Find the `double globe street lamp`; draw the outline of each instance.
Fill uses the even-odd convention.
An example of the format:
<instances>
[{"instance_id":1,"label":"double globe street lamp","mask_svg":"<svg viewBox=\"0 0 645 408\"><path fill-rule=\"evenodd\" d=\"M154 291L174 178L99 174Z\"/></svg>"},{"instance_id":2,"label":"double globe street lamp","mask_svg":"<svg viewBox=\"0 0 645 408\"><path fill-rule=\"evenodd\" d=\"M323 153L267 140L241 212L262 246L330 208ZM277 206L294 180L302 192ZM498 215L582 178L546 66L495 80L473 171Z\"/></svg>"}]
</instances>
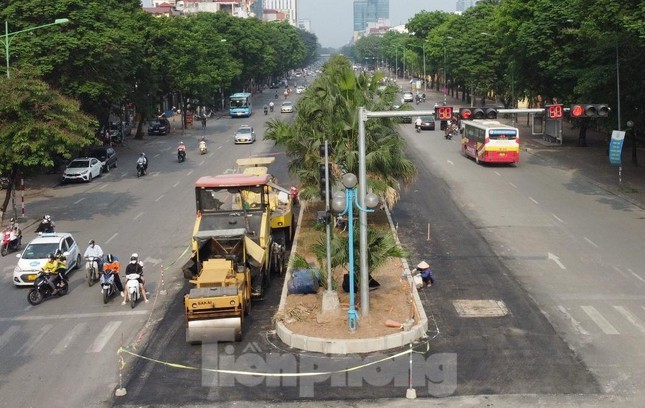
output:
<instances>
[{"instance_id":1,"label":"double globe street lamp","mask_svg":"<svg viewBox=\"0 0 645 408\"><path fill-rule=\"evenodd\" d=\"M10 79L10 43L12 38L16 35L21 33L30 31L55 25L59 25L68 23L70 19L64 18L60 18L51 23L39 26L29 28L9 33L8 22L9 21L5 20L5 25L4 44L5 48L6 68L6 74L8 79Z\"/></svg>"},{"instance_id":2,"label":"double globe street lamp","mask_svg":"<svg viewBox=\"0 0 645 408\"><path fill-rule=\"evenodd\" d=\"M337 191L334 195L332 201L332 209L341 216L347 215L348 237L348 243L349 293L350 297L349 301L348 320L349 332L356 332L358 325L358 313L355 307L355 282L354 259L354 227L353 210L354 204L361 212L372 212L374 208L378 205L378 198L375 194L371 193L366 194L364 204L366 208L361 207L358 201L358 195L356 191L358 183L357 176L351 173L346 173L342 178L342 183L346 191ZM368 299L362 299L361 302L368 302ZM367 282L362 282L361 285L369 284ZM369 274L367 278L369 281ZM362 279L366 277L361 276Z\"/></svg>"}]
</instances>

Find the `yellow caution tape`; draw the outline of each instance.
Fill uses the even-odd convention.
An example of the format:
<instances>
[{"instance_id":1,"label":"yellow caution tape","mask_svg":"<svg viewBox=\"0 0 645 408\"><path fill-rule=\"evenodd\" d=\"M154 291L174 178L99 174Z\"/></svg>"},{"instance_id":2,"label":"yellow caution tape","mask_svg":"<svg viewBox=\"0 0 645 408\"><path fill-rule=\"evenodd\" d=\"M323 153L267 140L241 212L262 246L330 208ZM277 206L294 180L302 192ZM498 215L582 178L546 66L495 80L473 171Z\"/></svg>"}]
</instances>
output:
<instances>
[{"instance_id":1,"label":"yellow caution tape","mask_svg":"<svg viewBox=\"0 0 645 408\"><path fill-rule=\"evenodd\" d=\"M141 359L171 367L189 370L238 375L251 376L276 377L310 377L315 376L330 375L355 371L364 368L406 355L416 352L412 349L406 350L384 358L371 362L348 368L340 370L323 372L289 373L266 373L218 369L201 368L190 366L183 364L169 362L156 359L138 354L120 347L119 351ZM426 353L429 349L429 343L426 343Z\"/></svg>"}]
</instances>

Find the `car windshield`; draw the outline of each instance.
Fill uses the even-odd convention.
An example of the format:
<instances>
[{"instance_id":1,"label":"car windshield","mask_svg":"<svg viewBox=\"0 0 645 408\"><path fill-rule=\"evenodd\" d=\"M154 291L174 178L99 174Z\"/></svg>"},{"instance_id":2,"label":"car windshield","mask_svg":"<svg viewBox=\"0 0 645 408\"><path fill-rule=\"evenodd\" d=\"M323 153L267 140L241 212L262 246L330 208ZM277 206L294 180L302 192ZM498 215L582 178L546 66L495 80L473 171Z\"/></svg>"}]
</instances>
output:
<instances>
[{"instance_id":1,"label":"car windshield","mask_svg":"<svg viewBox=\"0 0 645 408\"><path fill-rule=\"evenodd\" d=\"M240 134L248 134L252 133L251 129L249 128L240 128L237 133Z\"/></svg>"},{"instance_id":2,"label":"car windshield","mask_svg":"<svg viewBox=\"0 0 645 408\"><path fill-rule=\"evenodd\" d=\"M56 252L59 248L58 243L36 243L28 245L22 255L22 259L48 259L49 255Z\"/></svg>"},{"instance_id":3,"label":"car windshield","mask_svg":"<svg viewBox=\"0 0 645 408\"><path fill-rule=\"evenodd\" d=\"M158 120L152 120L154 121L150 121L149 125L152 126L160 126L163 124Z\"/></svg>"},{"instance_id":4,"label":"car windshield","mask_svg":"<svg viewBox=\"0 0 645 408\"><path fill-rule=\"evenodd\" d=\"M74 160L76 161L72 161L69 165L68 168L85 168L89 167L89 161L87 160Z\"/></svg>"},{"instance_id":5,"label":"car windshield","mask_svg":"<svg viewBox=\"0 0 645 408\"><path fill-rule=\"evenodd\" d=\"M106 157L105 151L99 150L93 150L89 152L88 156L100 159L100 160L104 160Z\"/></svg>"},{"instance_id":6,"label":"car windshield","mask_svg":"<svg viewBox=\"0 0 645 408\"><path fill-rule=\"evenodd\" d=\"M425 122L434 122L434 118L432 117L422 117L422 120Z\"/></svg>"},{"instance_id":7,"label":"car windshield","mask_svg":"<svg viewBox=\"0 0 645 408\"><path fill-rule=\"evenodd\" d=\"M293 104L290 102L285 102L281 105L285 107L289 107Z\"/></svg>"}]
</instances>

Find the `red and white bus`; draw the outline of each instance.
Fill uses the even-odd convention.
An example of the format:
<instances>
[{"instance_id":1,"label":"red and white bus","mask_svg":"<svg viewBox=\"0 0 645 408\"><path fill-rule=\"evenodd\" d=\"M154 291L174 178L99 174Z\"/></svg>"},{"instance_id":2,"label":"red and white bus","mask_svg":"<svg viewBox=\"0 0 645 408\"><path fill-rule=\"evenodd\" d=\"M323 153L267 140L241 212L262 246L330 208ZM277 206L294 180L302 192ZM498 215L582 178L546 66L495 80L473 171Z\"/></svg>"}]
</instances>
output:
<instances>
[{"instance_id":1,"label":"red and white bus","mask_svg":"<svg viewBox=\"0 0 645 408\"><path fill-rule=\"evenodd\" d=\"M474 158L477 163L481 162L504 163L519 163L519 129L491 120L473 120L471 121L462 121L463 125L462 133L461 146L462 152L465 156Z\"/></svg>"}]
</instances>

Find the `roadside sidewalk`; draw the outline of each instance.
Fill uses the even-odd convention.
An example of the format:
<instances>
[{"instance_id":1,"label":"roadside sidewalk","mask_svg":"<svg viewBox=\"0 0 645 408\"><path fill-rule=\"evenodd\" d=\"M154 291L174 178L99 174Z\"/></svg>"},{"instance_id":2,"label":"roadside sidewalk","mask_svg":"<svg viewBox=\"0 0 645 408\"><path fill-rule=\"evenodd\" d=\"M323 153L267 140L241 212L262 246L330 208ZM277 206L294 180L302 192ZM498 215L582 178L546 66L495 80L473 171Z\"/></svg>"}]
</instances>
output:
<instances>
[{"instance_id":1,"label":"roadside sidewalk","mask_svg":"<svg viewBox=\"0 0 645 408\"><path fill-rule=\"evenodd\" d=\"M520 131L520 145L522 150L529 154L536 155L555 166L568 169L585 178L598 187L624 199L645 210L645 149L639 148L637 154L640 165L634 166L631 162L631 147L627 142L623 149L623 163L621 177L623 182L619 183L619 168L609 164L609 160L607 152L606 135L593 129L588 129L586 135L586 147L577 147L579 128L573 128L571 123L563 122L563 144L561 145L544 141L541 135L532 135L530 126L527 119L527 115L518 115L516 126ZM445 95L435 90L428 90L425 106L419 105L419 109L431 109L435 102L442 104ZM468 106L459 99L454 98L449 95L446 99L448 105L456 108ZM409 81L398 79L397 84L404 89L410 88ZM511 117L497 119L503 123L512 124Z\"/></svg>"}]
</instances>

